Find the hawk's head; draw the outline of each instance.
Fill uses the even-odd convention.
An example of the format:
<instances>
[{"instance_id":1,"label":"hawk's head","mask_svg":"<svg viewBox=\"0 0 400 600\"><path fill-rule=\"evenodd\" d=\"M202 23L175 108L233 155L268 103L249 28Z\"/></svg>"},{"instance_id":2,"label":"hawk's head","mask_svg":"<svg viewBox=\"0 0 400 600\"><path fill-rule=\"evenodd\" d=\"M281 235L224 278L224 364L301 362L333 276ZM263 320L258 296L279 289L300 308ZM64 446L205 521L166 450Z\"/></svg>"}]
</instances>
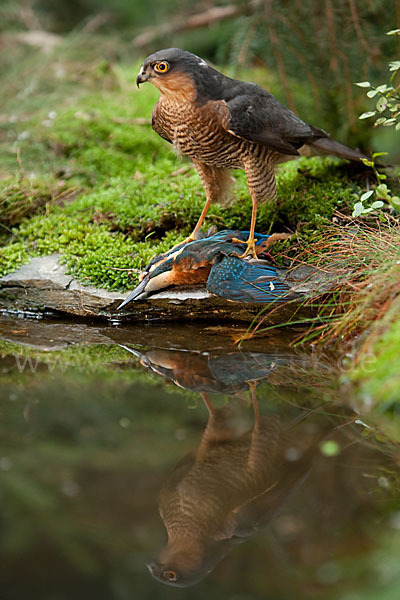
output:
<instances>
[{"instance_id":1,"label":"hawk's head","mask_svg":"<svg viewBox=\"0 0 400 600\"><path fill-rule=\"evenodd\" d=\"M157 51L146 58L142 65L136 80L138 86L142 83L149 81L155 85L163 94L183 94L195 98L202 87L201 83L213 76L220 74L209 66L203 59L189 52L176 48L171 48L163 50Z\"/></svg>"}]
</instances>

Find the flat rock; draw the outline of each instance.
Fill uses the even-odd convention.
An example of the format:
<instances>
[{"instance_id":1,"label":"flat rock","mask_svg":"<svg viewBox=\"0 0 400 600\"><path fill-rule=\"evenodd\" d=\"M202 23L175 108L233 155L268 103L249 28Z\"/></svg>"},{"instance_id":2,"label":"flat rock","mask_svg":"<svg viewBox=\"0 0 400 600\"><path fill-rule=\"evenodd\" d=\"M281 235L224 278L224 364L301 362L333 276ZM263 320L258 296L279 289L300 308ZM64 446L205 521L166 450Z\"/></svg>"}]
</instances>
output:
<instances>
[{"instance_id":1,"label":"flat rock","mask_svg":"<svg viewBox=\"0 0 400 600\"><path fill-rule=\"evenodd\" d=\"M118 321L187 320L199 319L251 321L264 308L263 315L270 323L286 321L296 312L296 318L313 314L310 308L302 305L305 298L315 297L332 287L333 279L322 272L307 266L302 266L288 272L280 271L281 276L297 296L297 300L284 303L263 305L255 303L246 303L234 302L212 295L203 287L175 288L158 293L142 301L133 302L120 312L116 309L129 293L112 292L91 286L84 286L67 273L64 265L59 262L60 254L54 254L47 256L34 258L27 264L23 265L16 271L0 278L0 311L13 314L27 313L33 314L58 313L83 317L99 318Z\"/></svg>"}]
</instances>

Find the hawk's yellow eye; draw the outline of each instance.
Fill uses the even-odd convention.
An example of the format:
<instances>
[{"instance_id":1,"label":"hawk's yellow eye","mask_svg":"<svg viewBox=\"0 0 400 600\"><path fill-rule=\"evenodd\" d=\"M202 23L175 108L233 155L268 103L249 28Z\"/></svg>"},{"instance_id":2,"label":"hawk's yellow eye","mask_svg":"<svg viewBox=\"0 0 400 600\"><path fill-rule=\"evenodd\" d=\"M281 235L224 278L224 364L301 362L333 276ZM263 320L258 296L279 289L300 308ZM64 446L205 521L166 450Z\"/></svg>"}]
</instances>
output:
<instances>
[{"instance_id":1,"label":"hawk's yellow eye","mask_svg":"<svg viewBox=\"0 0 400 600\"><path fill-rule=\"evenodd\" d=\"M167 72L169 68L169 64L165 61L157 63L156 63L154 67L155 71L160 72L158 73L163 73Z\"/></svg>"},{"instance_id":2,"label":"hawk's yellow eye","mask_svg":"<svg viewBox=\"0 0 400 600\"><path fill-rule=\"evenodd\" d=\"M177 580L177 575L175 571L170 570L164 572L164 577L170 581L173 582Z\"/></svg>"}]
</instances>

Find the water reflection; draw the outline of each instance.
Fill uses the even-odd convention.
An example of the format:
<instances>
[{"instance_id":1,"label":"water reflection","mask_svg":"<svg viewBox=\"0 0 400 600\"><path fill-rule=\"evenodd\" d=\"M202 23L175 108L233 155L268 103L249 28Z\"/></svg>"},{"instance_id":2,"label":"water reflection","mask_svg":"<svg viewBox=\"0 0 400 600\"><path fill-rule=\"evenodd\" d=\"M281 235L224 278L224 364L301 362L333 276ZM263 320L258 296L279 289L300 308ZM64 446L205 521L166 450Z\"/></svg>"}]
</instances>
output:
<instances>
[{"instance_id":1,"label":"water reflection","mask_svg":"<svg viewBox=\"0 0 400 600\"><path fill-rule=\"evenodd\" d=\"M170 380L178 386L192 391L234 394L247 388L250 383L265 381L277 367L290 363L301 366L305 359L290 351L285 353L272 349L269 353L251 352L228 352L222 353L200 352L154 348L144 352L131 347L120 345L139 358L142 365L149 369L154 373Z\"/></svg>"},{"instance_id":2,"label":"water reflection","mask_svg":"<svg viewBox=\"0 0 400 600\"><path fill-rule=\"evenodd\" d=\"M351 593L368 590L391 565L395 555L387 539L395 540L399 506L399 454L392 443L376 440L376 428L366 429L346 406L335 384L336 373L305 354L300 355L289 348L289 332L250 342L241 353L232 344L232 331L189 327L111 327L84 324L7 322L0 320L2 330L0 454L0 586L4 600L66 600L72 598L172 600L178 590L160 584L159 580L178 585L199 584L177 593L184 600L247 598L268 600L344 598ZM155 577L148 574L147 561Z\"/></svg>"},{"instance_id":3,"label":"water reflection","mask_svg":"<svg viewBox=\"0 0 400 600\"><path fill-rule=\"evenodd\" d=\"M240 420L236 419L230 406L214 409L206 394L201 394L209 412L208 422L198 447L184 457L164 484L160 493L159 508L168 536L168 543L156 560L149 563L149 568L154 577L165 583L182 586L196 583L209 573L232 546L256 533L268 523L280 509L289 496L303 480L310 468L320 437L318 430L305 445L303 440L299 449L295 423L282 423L278 415L264 416L259 415L254 386L252 387L254 422L252 429L247 429Z\"/></svg>"},{"instance_id":4,"label":"water reflection","mask_svg":"<svg viewBox=\"0 0 400 600\"><path fill-rule=\"evenodd\" d=\"M305 479L310 471L322 440L339 426L352 421L352 417L343 418L333 412L331 418L316 422L317 411L297 409L289 416L286 407L267 415L260 414L256 387L280 366L296 363L301 364L302 359L293 353L252 353L240 352L217 354L158 349L143 352L125 346L125 349L136 355L143 366L185 388L199 393L208 411L208 420L198 446L183 458L162 486L159 497L159 511L168 536L167 544L158 557L148 563L149 570L156 579L169 585L180 587L192 585L204 578L229 551L233 547L258 532L270 522ZM231 396L226 405L216 408L208 397L210 392L223 392ZM252 424L249 423L249 408L241 391L249 390L250 403L252 408Z\"/></svg>"}]
</instances>

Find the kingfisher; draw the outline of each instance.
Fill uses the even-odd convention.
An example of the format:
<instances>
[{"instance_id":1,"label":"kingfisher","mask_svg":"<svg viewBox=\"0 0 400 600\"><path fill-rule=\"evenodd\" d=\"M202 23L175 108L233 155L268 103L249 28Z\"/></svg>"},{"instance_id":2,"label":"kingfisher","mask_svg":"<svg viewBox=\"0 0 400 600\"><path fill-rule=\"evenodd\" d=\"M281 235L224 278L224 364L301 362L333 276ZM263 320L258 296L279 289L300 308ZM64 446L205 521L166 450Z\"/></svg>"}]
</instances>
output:
<instances>
[{"instance_id":1,"label":"kingfisher","mask_svg":"<svg viewBox=\"0 0 400 600\"><path fill-rule=\"evenodd\" d=\"M156 257L148 264L141 276L139 284L117 308L122 309L130 302L139 298L142 300L151 294L173 286L204 284L210 293L236 302L266 303L283 301L294 297L289 286L283 281L275 267L259 262L252 262L239 257L241 244L246 244L248 231L223 230L209 237L187 243L179 244L166 253ZM259 257L275 240L287 238L289 233L266 235L256 233L255 249Z\"/></svg>"},{"instance_id":2,"label":"kingfisher","mask_svg":"<svg viewBox=\"0 0 400 600\"><path fill-rule=\"evenodd\" d=\"M298 363L302 358L293 351L283 351L273 344L268 352L247 352L241 351L223 352L219 350L211 352L201 352L184 349L151 348L146 351L120 344L120 346L138 358L142 366L148 369L153 373L172 382L178 387L202 394L215 393L223 393L231 395L235 395L250 388L252 384L257 384L267 379L277 368L285 365Z\"/></svg>"}]
</instances>

